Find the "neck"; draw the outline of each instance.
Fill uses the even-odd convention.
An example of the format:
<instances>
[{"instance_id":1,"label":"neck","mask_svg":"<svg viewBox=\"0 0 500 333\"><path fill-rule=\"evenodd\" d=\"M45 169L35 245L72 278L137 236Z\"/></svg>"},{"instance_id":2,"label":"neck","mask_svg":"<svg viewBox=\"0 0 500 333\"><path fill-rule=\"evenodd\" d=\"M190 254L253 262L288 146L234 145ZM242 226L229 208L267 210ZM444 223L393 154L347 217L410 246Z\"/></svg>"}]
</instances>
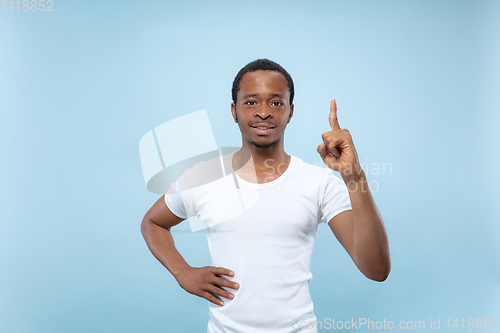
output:
<instances>
[{"instance_id":1,"label":"neck","mask_svg":"<svg viewBox=\"0 0 500 333\"><path fill-rule=\"evenodd\" d=\"M279 140L269 147L265 148L257 147L253 143L243 140L242 147L248 150L252 157L254 165L257 170L266 168L270 165L286 163L287 165L289 157L284 150L284 144L283 140Z\"/></svg>"},{"instance_id":2,"label":"neck","mask_svg":"<svg viewBox=\"0 0 500 333\"><path fill-rule=\"evenodd\" d=\"M238 174L243 178L253 182L264 183L274 179L278 177L288 168L291 157L284 151L282 140L274 143L271 147L265 148L257 147L250 142L245 142L245 139L242 145L243 147L234 155L233 166L235 170L239 169Z\"/></svg>"}]
</instances>

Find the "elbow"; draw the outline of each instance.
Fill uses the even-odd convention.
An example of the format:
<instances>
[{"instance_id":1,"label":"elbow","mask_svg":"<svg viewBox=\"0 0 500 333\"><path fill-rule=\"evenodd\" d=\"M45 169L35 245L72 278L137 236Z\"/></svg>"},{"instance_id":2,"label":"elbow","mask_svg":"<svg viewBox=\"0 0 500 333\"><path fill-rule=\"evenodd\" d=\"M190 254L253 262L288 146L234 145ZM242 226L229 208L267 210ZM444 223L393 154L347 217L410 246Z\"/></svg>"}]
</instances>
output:
<instances>
[{"instance_id":1,"label":"elbow","mask_svg":"<svg viewBox=\"0 0 500 333\"><path fill-rule=\"evenodd\" d=\"M370 275L366 275L368 278L374 281L379 282L383 282L387 279L389 275L391 270L391 266L390 261L386 264L383 264L378 266L376 270L372 271Z\"/></svg>"},{"instance_id":2,"label":"elbow","mask_svg":"<svg viewBox=\"0 0 500 333\"><path fill-rule=\"evenodd\" d=\"M387 270L376 275L374 275L370 277L369 278L374 281L379 282L383 282L388 278L390 271L390 269Z\"/></svg>"},{"instance_id":3,"label":"elbow","mask_svg":"<svg viewBox=\"0 0 500 333\"><path fill-rule=\"evenodd\" d=\"M390 273L391 269L391 263L390 256L384 256L384 258L379 258L378 260L367 262L363 265L357 265L360 270L364 276L371 280L378 282L384 282L388 277Z\"/></svg>"},{"instance_id":4,"label":"elbow","mask_svg":"<svg viewBox=\"0 0 500 333\"><path fill-rule=\"evenodd\" d=\"M140 225L140 231L144 238L146 234L147 234L150 229L150 225L149 225L151 222L149 218L145 217L144 217Z\"/></svg>"}]
</instances>

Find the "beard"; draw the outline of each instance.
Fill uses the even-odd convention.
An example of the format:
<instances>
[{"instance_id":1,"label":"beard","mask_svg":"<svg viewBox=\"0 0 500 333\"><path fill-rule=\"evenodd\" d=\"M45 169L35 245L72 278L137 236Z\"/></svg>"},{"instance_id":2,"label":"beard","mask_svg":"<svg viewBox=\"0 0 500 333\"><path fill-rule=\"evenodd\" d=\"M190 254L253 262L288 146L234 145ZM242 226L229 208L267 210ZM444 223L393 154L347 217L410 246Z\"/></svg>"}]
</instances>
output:
<instances>
[{"instance_id":1,"label":"beard","mask_svg":"<svg viewBox=\"0 0 500 333\"><path fill-rule=\"evenodd\" d=\"M256 147L261 148L268 148L275 144L278 141L276 140L270 143L264 144L260 144L253 141L250 142Z\"/></svg>"}]
</instances>

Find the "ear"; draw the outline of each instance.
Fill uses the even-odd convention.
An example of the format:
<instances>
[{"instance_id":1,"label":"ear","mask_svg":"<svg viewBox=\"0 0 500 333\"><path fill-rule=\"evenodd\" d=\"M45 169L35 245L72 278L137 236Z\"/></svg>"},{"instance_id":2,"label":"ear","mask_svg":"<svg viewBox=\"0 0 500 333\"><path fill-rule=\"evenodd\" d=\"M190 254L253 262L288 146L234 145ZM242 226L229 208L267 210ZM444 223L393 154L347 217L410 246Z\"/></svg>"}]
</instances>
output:
<instances>
[{"instance_id":1,"label":"ear","mask_svg":"<svg viewBox=\"0 0 500 333\"><path fill-rule=\"evenodd\" d=\"M234 102L232 103L231 104L231 111L233 118L236 124L237 122L238 124L238 120L236 112L236 107Z\"/></svg>"},{"instance_id":2,"label":"ear","mask_svg":"<svg viewBox=\"0 0 500 333\"><path fill-rule=\"evenodd\" d=\"M293 102L290 107L290 112L289 117L287 123L289 123L293 115L294 106Z\"/></svg>"}]
</instances>

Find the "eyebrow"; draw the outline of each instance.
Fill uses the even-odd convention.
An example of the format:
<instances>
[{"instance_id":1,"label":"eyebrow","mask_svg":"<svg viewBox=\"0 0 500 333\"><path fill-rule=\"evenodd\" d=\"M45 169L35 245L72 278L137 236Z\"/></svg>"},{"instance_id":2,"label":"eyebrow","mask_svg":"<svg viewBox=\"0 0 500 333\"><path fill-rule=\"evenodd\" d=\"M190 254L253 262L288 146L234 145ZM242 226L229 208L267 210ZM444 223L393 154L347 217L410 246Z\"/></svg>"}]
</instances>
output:
<instances>
[{"instance_id":1,"label":"eyebrow","mask_svg":"<svg viewBox=\"0 0 500 333\"><path fill-rule=\"evenodd\" d=\"M270 93L269 96L270 97L278 97L283 98L285 97L281 94L274 93ZM243 98L254 97L256 97L260 95L258 94L246 94L248 95L244 95Z\"/></svg>"}]
</instances>

